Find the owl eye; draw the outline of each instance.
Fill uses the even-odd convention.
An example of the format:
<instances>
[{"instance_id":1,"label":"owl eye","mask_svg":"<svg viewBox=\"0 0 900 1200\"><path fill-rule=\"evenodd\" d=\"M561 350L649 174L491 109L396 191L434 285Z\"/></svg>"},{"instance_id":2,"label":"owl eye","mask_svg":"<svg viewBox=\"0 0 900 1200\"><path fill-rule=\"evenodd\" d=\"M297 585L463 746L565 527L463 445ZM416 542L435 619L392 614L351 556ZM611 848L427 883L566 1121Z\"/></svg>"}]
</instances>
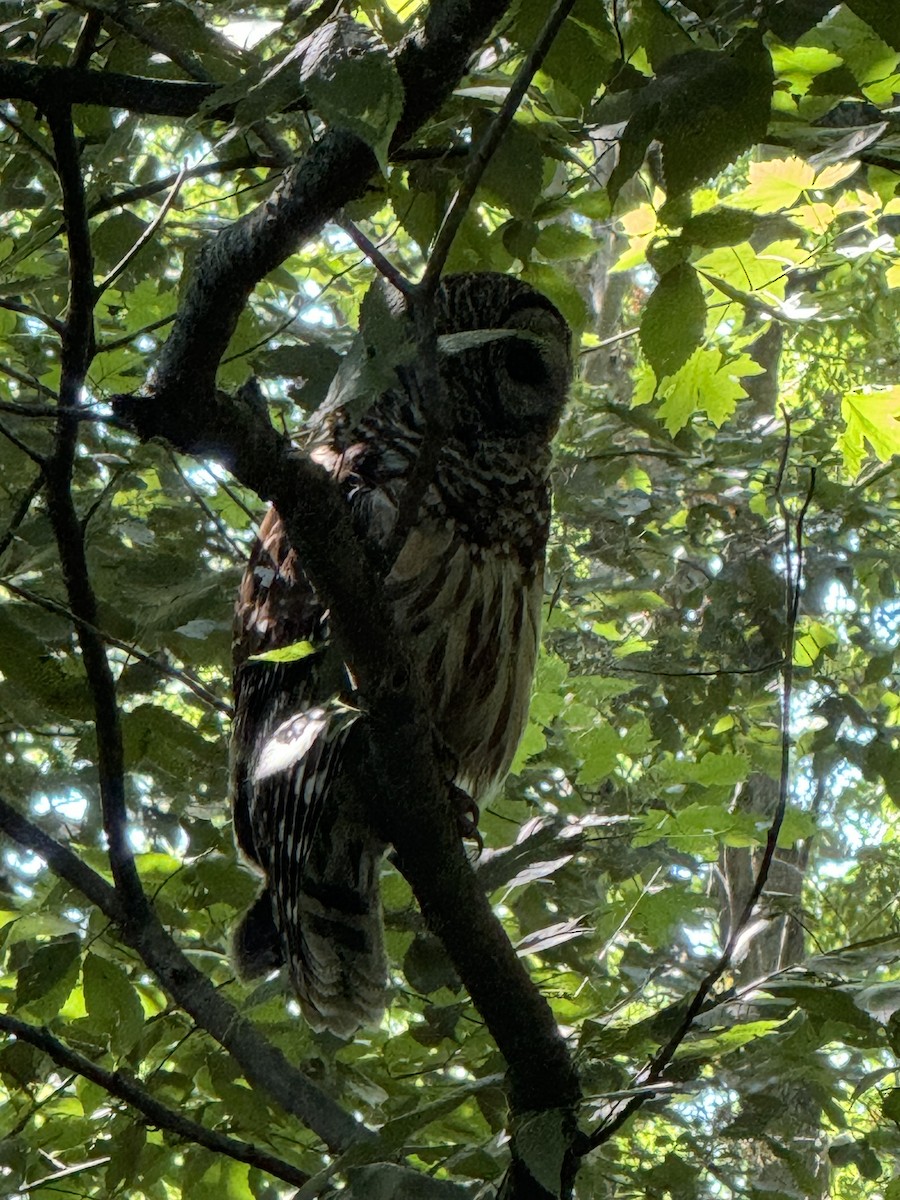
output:
<instances>
[{"instance_id":1,"label":"owl eye","mask_svg":"<svg viewBox=\"0 0 900 1200\"><path fill-rule=\"evenodd\" d=\"M547 367L539 349L532 341L520 337L508 339L505 349L505 368L508 375L514 383L532 386L543 386L548 380Z\"/></svg>"}]
</instances>

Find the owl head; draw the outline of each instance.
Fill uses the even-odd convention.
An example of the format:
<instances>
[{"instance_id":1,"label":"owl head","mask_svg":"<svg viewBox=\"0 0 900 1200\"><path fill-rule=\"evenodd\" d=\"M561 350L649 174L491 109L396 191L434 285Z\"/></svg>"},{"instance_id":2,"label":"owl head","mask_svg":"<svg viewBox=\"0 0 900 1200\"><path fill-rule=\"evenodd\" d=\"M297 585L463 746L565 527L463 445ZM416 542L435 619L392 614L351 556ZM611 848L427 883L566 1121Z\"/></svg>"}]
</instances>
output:
<instances>
[{"instance_id":1,"label":"owl head","mask_svg":"<svg viewBox=\"0 0 900 1200\"><path fill-rule=\"evenodd\" d=\"M443 387L441 426L463 444L475 445L487 440L548 443L559 422L571 376L570 331L563 317L547 298L524 281L498 273L468 273L445 276L435 295L433 315L437 346L437 365ZM418 347L408 298L381 279L370 290L361 307L359 335L342 362L325 399L306 427L311 442L327 442L345 449L352 444L371 413L377 423L426 419L433 386L418 360ZM400 412L418 397L421 411L402 417Z\"/></svg>"},{"instance_id":2,"label":"owl head","mask_svg":"<svg viewBox=\"0 0 900 1200\"><path fill-rule=\"evenodd\" d=\"M549 440L559 423L571 376L571 334L564 319L549 299L523 280L497 273L467 273L444 277L436 295L435 329L438 340L438 365L452 411L454 430L464 438L479 437Z\"/></svg>"}]
</instances>

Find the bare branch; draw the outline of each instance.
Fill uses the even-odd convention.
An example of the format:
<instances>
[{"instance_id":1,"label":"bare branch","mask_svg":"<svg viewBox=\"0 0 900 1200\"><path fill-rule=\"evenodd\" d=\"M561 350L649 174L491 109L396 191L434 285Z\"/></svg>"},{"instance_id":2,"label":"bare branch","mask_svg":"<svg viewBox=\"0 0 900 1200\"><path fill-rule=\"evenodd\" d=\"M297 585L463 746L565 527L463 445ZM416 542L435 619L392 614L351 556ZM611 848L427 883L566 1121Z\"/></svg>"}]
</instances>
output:
<instances>
[{"instance_id":1,"label":"bare branch","mask_svg":"<svg viewBox=\"0 0 900 1200\"><path fill-rule=\"evenodd\" d=\"M19 416L36 419L49 419L56 420L61 416L69 417L79 422L88 421L103 423L117 428L126 429L131 428L123 421L112 414L95 412L80 406L76 407L18 404L14 402L0 402L0 412L6 412Z\"/></svg>"},{"instance_id":2,"label":"bare branch","mask_svg":"<svg viewBox=\"0 0 900 1200\"><path fill-rule=\"evenodd\" d=\"M150 198L162 192L168 191L177 181L182 174L180 170L145 184L135 186L96 201L89 207L89 215L94 216ZM211 175L220 174L256 167L269 167L273 165L271 161L257 154L248 154L230 159L198 164L183 172L185 179L204 178Z\"/></svg>"},{"instance_id":3,"label":"bare branch","mask_svg":"<svg viewBox=\"0 0 900 1200\"><path fill-rule=\"evenodd\" d=\"M65 325L56 319L22 302L3 297L0 300L0 309L19 313L39 321L61 337Z\"/></svg>"},{"instance_id":4,"label":"bare branch","mask_svg":"<svg viewBox=\"0 0 900 1200\"><path fill-rule=\"evenodd\" d=\"M187 117L195 115L205 101L215 94L219 84L167 81L107 72L89 71L76 67L46 67L10 60L0 60L0 97L29 101L43 109L54 103L91 104L162 116Z\"/></svg>"},{"instance_id":5,"label":"bare branch","mask_svg":"<svg viewBox=\"0 0 900 1200\"><path fill-rule=\"evenodd\" d=\"M337 222L355 244L376 268L382 276L389 280L401 293L408 294L412 289L411 281L393 264L386 257L376 245L350 220L343 214L339 214Z\"/></svg>"}]
</instances>

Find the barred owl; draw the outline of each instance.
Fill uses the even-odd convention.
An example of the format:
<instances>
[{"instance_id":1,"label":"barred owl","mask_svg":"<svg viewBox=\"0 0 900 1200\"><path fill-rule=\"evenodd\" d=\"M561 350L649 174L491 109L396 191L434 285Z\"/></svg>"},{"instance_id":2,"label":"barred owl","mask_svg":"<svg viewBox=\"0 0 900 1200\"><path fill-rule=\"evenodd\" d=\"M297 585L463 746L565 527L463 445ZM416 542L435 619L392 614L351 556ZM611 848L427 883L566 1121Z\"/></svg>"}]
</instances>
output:
<instances>
[{"instance_id":1,"label":"barred owl","mask_svg":"<svg viewBox=\"0 0 900 1200\"><path fill-rule=\"evenodd\" d=\"M359 532L381 550L386 594L427 700L436 732L453 756L459 790L481 803L504 780L524 726L537 649L549 509L548 475L551 439L562 411L570 372L569 329L552 303L524 282L494 273L446 277L437 294L438 367L443 385L442 431L433 466L411 521L403 500L427 432L415 364L396 368L395 382L356 418L332 395L312 418L305 451L336 478ZM384 847L346 800L334 801L346 756L355 752L352 665L342 663L328 641L329 614L318 601L274 508L266 516L240 588L236 611L232 788L235 833L239 848L264 877L264 889L234 933L234 954L240 973L250 979L285 963L303 1014L312 1026L344 1036L379 1019L385 1003L386 972L378 880ZM316 653L290 663L252 657L303 640L311 642ZM410 321L395 295L395 320Z\"/></svg>"}]
</instances>

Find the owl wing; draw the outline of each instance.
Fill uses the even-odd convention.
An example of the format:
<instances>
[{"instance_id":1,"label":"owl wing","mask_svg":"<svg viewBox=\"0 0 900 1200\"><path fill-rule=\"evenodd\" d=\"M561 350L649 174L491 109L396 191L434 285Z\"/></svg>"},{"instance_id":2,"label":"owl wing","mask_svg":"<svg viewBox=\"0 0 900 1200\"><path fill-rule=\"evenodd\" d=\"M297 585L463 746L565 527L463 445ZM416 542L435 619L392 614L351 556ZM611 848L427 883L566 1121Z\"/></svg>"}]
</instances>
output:
<instances>
[{"instance_id":1,"label":"owl wing","mask_svg":"<svg viewBox=\"0 0 900 1200\"><path fill-rule=\"evenodd\" d=\"M232 794L236 841L245 855L266 870L267 847L256 845L252 777L265 742L283 722L330 698L326 655L321 653L287 662L255 661L253 657L305 641L322 648L327 639L327 616L298 561L277 511L271 507L264 519L241 583L236 605L233 650L233 686L235 711L232 730Z\"/></svg>"},{"instance_id":2,"label":"owl wing","mask_svg":"<svg viewBox=\"0 0 900 1200\"><path fill-rule=\"evenodd\" d=\"M328 616L297 560L279 515L272 508L265 518L240 588L235 617L234 676L235 711L232 739L232 793L235 836L241 850L263 873L266 887L235 930L233 948L239 971L248 979L287 963L293 986L309 1024L346 1036L363 1023L377 1021L383 1008L385 968L378 882L382 847L372 835L355 799L342 792L342 763L351 740L356 713L339 701L348 684L345 669L328 642ZM256 661L253 656L309 640L316 652L292 662Z\"/></svg>"}]
</instances>

